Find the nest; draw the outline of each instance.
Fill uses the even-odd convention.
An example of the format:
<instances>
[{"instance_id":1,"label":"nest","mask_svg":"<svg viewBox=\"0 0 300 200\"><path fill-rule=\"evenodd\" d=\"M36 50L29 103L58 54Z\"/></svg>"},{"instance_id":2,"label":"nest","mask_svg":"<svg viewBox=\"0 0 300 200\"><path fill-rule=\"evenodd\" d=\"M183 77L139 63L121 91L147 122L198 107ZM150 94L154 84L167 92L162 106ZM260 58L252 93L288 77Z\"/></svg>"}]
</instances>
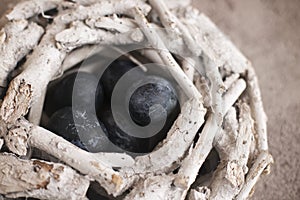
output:
<instances>
[{"instance_id":1,"label":"nest","mask_svg":"<svg viewBox=\"0 0 300 200\"><path fill-rule=\"evenodd\" d=\"M205 15L192 8L188 1L158 0L27 0L18 4L1 19L2 28L0 34L0 82L2 97L0 112L0 175L0 194L7 198L28 197L44 199L87 199L86 194L90 185L99 186L99 194L110 199L118 198L131 199L245 199L249 197L255 184L262 173L266 173L273 158L268 152L266 120L257 79L251 64ZM48 83L86 58L95 46L105 47L110 46L121 52L123 45L141 44L148 46L138 52L154 63L162 64L180 86L187 97L181 108L181 112L164 140L149 154L134 157L119 153L90 153L80 149L67 141L39 125L41 118ZM204 176L199 175L199 170L208 159L206 158L213 149L217 151L220 161L214 170ZM55 162L45 158L24 157L28 152L28 148L34 148L60 160ZM127 57L140 65L141 61L133 54L126 52Z\"/></svg>"}]
</instances>

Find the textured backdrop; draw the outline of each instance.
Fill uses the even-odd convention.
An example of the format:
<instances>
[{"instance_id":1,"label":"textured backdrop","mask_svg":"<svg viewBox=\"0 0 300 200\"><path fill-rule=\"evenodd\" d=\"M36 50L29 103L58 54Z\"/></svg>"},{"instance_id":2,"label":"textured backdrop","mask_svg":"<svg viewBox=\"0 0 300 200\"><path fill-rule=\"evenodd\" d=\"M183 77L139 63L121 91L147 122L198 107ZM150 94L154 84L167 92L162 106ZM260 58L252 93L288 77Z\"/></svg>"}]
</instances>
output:
<instances>
[{"instance_id":1,"label":"textured backdrop","mask_svg":"<svg viewBox=\"0 0 300 200\"><path fill-rule=\"evenodd\" d=\"M261 179L256 187L253 199L266 200L300 200L300 87L300 0L235 0L194 0L194 5L200 10L208 15L218 26L225 34L227 34L242 51L252 62L259 78L265 110L268 116L268 131L270 150L275 160L271 174Z\"/></svg>"},{"instance_id":2,"label":"textured backdrop","mask_svg":"<svg viewBox=\"0 0 300 200\"><path fill-rule=\"evenodd\" d=\"M255 193L252 199L259 200L298 200L300 196L300 102L300 5L300 0L294 0L217 0L194 0L194 5L201 11L207 14L219 27L226 34L227 34L252 62L259 78L264 104L269 119L268 124L268 128L270 149L275 159L271 175L265 177L261 179L256 187ZM0 0L0 16L6 8L8 2L12 3L16 0Z\"/></svg>"}]
</instances>

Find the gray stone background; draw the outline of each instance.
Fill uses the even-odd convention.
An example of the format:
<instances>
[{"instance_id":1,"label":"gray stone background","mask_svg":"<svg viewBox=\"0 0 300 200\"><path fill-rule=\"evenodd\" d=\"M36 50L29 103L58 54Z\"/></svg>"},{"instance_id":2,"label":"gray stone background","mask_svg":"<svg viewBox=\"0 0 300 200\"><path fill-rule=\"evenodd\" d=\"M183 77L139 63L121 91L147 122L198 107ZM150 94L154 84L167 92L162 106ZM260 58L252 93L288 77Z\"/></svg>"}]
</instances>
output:
<instances>
[{"instance_id":1,"label":"gray stone background","mask_svg":"<svg viewBox=\"0 0 300 200\"><path fill-rule=\"evenodd\" d=\"M271 174L260 179L259 183L255 186L255 192L252 199L259 200L300 200L300 194L300 99L300 4L300 0L193 0L194 6L209 16L218 26L241 50L252 62L256 70L260 83L264 104L268 117L268 129L270 150L274 157L275 161ZM12 3L16 0L0 0L0 15L5 11L7 5Z\"/></svg>"}]
</instances>

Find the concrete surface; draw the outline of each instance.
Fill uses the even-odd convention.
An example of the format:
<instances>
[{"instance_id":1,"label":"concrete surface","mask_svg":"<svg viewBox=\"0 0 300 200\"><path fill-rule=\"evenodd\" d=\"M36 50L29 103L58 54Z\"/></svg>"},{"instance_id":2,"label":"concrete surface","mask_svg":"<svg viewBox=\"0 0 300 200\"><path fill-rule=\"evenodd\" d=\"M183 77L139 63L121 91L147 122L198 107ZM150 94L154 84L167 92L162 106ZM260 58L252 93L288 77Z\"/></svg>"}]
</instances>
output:
<instances>
[{"instance_id":1,"label":"concrete surface","mask_svg":"<svg viewBox=\"0 0 300 200\"><path fill-rule=\"evenodd\" d=\"M194 5L200 10L208 15L218 26L225 34L227 34L252 62L259 78L265 109L269 118L268 127L270 150L274 157L275 163L272 168L271 174L262 178L256 186L256 189L252 199L257 200L300 200L300 145L300 77L300 0L294 0L194 0ZM6 4L13 0L0 0L0 15L5 10Z\"/></svg>"}]
</instances>

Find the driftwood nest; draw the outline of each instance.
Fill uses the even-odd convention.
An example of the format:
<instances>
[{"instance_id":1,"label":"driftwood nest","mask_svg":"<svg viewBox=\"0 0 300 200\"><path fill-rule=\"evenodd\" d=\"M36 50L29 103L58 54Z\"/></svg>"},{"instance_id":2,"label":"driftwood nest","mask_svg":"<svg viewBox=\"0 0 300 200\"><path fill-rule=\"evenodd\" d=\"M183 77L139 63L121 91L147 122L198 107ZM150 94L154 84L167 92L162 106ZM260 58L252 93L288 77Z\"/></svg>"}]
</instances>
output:
<instances>
[{"instance_id":1,"label":"driftwood nest","mask_svg":"<svg viewBox=\"0 0 300 200\"><path fill-rule=\"evenodd\" d=\"M187 1L164 0L28 0L18 4L1 19L0 44L0 82L2 97L0 112L0 173L0 194L7 198L30 197L45 199L86 199L86 193L91 184L101 186L98 191L108 198L141 199L247 199L260 175L268 171L272 158L268 152L266 119L256 76L251 64L205 15L192 8ZM122 45L143 43L147 48L139 50L140 54L155 63L163 64L180 86L188 98L181 107L181 113L164 139L153 152L134 158L127 154L111 153L90 153L80 149L62 138L40 126L39 127L47 86L50 81L86 58L95 46L104 47L108 46L122 51ZM203 177L198 175L199 170L213 148L217 150L220 160L216 169L210 174ZM34 148L58 159L60 163L49 160L26 157L29 148ZM137 63L143 62L128 53L128 57ZM47 14L54 10L56 14Z\"/></svg>"}]
</instances>

